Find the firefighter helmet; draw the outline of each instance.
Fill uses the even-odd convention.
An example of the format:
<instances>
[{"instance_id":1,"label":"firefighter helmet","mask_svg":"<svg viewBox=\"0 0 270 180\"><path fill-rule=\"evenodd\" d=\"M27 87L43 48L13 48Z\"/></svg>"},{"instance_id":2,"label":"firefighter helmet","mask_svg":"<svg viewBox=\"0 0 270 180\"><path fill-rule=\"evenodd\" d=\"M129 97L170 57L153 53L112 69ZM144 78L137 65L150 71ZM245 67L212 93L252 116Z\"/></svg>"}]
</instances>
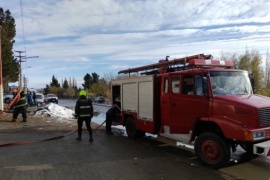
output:
<instances>
[{"instance_id":1,"label":"firefighter helmet","mask_svg":"<svg viewBox=\"0 0 270 180\"><path fill-rule=\"evenodd\" d=\"M86 91L85 90L81 90L79 94L81 96L86 96Z\"/></svg>"}]
</instances>

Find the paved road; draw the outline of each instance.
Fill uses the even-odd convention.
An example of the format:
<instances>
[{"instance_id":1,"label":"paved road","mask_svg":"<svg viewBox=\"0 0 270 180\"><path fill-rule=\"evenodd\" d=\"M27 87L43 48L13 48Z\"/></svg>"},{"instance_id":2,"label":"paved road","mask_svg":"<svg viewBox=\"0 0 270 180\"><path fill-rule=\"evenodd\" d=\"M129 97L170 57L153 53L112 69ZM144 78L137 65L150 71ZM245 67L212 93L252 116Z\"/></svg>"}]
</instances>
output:
<instances>
[{"instance_id":1,"label":"paved road","mask_svg":"<svg viewBox=\"0 0 270 180\"><path fill-rule=\"evenodd\" d=\"M132 140L124 136L118 135L111 136L104 133L104 129L94 132L94 142L89 144L86 130L84 131L82 142L75 141L76 133L71 134L62 138L55 140L15 146L3 147L0 148L0 176L2 180L45 179L63 179L67 180L72 179L94 179L137 180L178 179L203 179L208 180L215 179L235 179L220 171L209 168L197 163L193 153L173 147L169 147L149 138L136 139ZM1 130L0 135L1 135L0 144L18 141L32 141L41 140L67 133L67 131L42 130L41 128L26 127L19 129L15 129Z\"/></svg>"},{"instance_id":2,"label":"paved road","mask_svg":"<svg viewBox=\"0 0 270 180\"><path fill-rule=\"evenodd\" d=\"M246 179L269 180L270 174L270 166L269 159L265 158L253 158L248 156L241 151L235 153L234 159L237 159L238 163L231 162L228 167L217 170L212 169L199 163L195 157L193 152L169 146L150 138L134 139L130 139L122 135L120 129L115 136L105 135L104 130L99 130L94 133L94 141L91 145L88 141L87 133L84 131L83 141L79 142L75 141L76 133L71 134L60 139L23 145L6 147L0 147L0 175L1 179L63 179L115 179L119 180L124 179L205 179ZM69 132L77 126L69 126L69 130L62 130L66 128L54 130L53 125L30 125L29 121L26 126L18 126L20 123L15 128L1 129L0 134L0 144L19 141L20 142L28 142L42 140L63 135ZM11 123L8 121L0 123L1 127L5 123ZM32 124L36 124L33 120Z\"/></svg>"}]
</instances>

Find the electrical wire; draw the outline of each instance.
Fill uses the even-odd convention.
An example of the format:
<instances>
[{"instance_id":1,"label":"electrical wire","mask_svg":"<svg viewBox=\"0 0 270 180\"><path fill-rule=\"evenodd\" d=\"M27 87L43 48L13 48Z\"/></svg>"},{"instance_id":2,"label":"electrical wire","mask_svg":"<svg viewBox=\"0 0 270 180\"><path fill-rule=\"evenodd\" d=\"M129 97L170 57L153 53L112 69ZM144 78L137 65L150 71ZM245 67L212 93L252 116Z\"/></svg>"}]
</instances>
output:
<instances>
[{"instance_id":1,"label":"electrical wire","mask_svg":"<svg viewBox=\"0 0 270 180\"><path fill-rule=\"evenodd\" d=\"M21 19L22 28L23 38L24 49L26 53L25 42L25 38L24 25L23 10L23 5L22 0L20 0L20 5Z\"/></svg>"}]
</instances>

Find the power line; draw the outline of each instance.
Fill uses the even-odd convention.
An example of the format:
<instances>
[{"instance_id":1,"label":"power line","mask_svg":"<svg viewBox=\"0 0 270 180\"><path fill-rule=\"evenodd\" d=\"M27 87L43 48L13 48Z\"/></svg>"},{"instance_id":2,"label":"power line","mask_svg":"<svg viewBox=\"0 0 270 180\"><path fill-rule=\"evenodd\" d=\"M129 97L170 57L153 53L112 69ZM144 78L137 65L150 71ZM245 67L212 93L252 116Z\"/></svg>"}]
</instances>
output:
<instances>
[{"instance_id":1,"label":"power line","mask_svg":"<svg viewBox=\"0 0 270 180\"><path fill-rule=\"evenodd\" d=\"M24 49L26 52L25 43L25 39L24 26L23 13L23 7L22 0L20 0L20 5L21 19L22 27L23 39Z\"/></svg>"}]
</instances>

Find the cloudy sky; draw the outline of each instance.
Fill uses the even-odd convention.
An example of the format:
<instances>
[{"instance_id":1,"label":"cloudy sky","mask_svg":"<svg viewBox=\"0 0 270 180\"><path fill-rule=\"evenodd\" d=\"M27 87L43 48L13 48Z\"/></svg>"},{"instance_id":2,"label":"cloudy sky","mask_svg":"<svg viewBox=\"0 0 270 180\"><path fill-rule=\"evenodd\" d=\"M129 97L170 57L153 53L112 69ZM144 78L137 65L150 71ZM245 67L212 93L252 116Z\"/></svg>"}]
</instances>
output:
<instances>
[{"instance_id":1,"label":"cloudy sky","mask_svg":"<svg viewBox=\"0 0 270 180\"><path fill-rule=\"evenodd\" d=\"M270 40L270 0L264 0L184 0L48 0L44 1L30 0L0 0L0 6L5 10L9 9L16 21L17 34L15 40L14 50L26 50L26 57L39 56L39 58L29 58L26 62L22 63L23 75L27 77L31 88L43 88L51 81L54 74L60 83L64 78L75 78L79 87L86 73L90 74L95 72L102 77L111 74L116 76L119 70L154 63L168 55L172 59L201 53L213 55L216 60L224 53L244 53L246 48L255 49L265 58Z\"/></svg>"}]
</instances>

